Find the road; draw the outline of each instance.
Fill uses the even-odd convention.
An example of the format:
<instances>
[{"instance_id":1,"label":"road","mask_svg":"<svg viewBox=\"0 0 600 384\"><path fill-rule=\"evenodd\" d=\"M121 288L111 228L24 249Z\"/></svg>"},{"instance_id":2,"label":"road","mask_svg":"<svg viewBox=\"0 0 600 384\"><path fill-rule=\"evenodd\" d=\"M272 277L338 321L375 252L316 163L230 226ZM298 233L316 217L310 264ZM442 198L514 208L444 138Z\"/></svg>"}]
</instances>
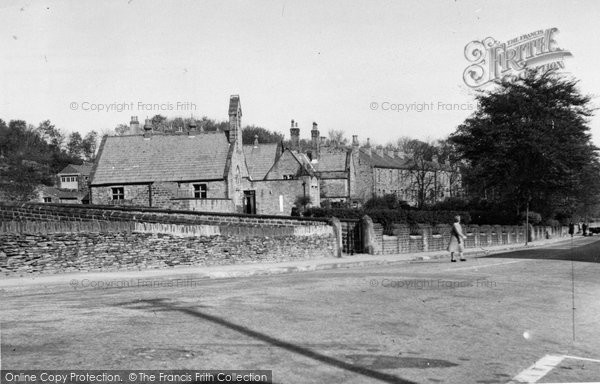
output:
<instances>
[{"instance_id":1,"label":"road","mask_svg":"<svg viewBox=\"0 0 600 384\"><path fill-rule=\"evenodd\" d=\"M67 284L45 287L36 285L3 291L0 317L2 364L4 369L272 369L275 383L508 383L516 376L530 374L534 362L555 361L539 383L600 381L600 339L600 238L587 238L539 249L530 249L452 263L447 259L386 266L219 280L139 280L135 283L115 280L80 283L76 289Z\"/></svg>"}]
</instances>

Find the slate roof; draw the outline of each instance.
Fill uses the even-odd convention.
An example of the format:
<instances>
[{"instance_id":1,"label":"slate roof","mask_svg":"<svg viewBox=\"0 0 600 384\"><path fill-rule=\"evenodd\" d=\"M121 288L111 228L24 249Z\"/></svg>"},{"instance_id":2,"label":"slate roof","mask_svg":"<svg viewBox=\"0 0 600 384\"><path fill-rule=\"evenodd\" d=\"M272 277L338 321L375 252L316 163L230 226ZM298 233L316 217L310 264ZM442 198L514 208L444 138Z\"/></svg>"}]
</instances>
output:
<instances>
[{"instance_id":1,"label":"slate roof","mask_svg":"<svg viewBox=\"0 0 600 384\"><path fill-rule=\"evenodd\" d=\"M100 148L95 170L92 176L91 185L138 183L145 182L180 181L224 179L229 149L229 144L223 132L203 132L194 136L182 135L154 135L149 138L145 138L141 135L137 136L109 136L104 139Z\"/></svg>"},{"instance_id":2,"label":"slate roof","mask_svg":"<svg viewBox=\"0 0 600 384\"><path fill-rule=\"evenodd\" d=\"M93 165L94 164L89 163L85 163L81 165L71 164L68 165L62 170L57 174L73 174L90 175Z\"/></svg>"},{"instance_id":3,"label":"slate roof","mask_svg":"<svg viewBox=\"0 0 600 384\"><path fill-rule=\"evenodd\" d=\"M411 166L408 161L404 159L393 157L387 156L385 153L384 156L379 156L374 148L371 151L371 156L369 156L364 148L360 148L361 155L375 167L380 168L384 168L405 169Z\"/></svg>"},{"instance_id":4,"label":"slate roof","mask_svg":"<svg viewBox=\"0 0 600 384\"><path fill-rule=\"evenodd\" d=\"M346 150L340 150L336 151L321 151L319 154L318 161L312 164L317 172L342 172L346 171L347 167L347 157L348 155Z\"/></svg>"},{"instance_id":5,"label":"slate roof","mask_svg":"<svg viewBox=\"0 0 600 384\"><path fill-rule=\"evenodd\" d=\"M264 143L266 144L248 145L243 145L243 151L245 156L249 174L253 180L263 180L266 176L268 172L274 164L277 158L279 144L275 143Z\"/></svg>"}]
</instances>

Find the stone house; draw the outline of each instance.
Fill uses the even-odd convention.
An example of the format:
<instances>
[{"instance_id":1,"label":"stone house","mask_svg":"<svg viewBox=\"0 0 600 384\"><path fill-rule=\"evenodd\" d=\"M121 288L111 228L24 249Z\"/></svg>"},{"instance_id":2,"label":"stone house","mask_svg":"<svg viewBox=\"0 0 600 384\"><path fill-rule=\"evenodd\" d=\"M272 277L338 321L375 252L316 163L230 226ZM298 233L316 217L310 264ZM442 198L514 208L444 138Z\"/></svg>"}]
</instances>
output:
<instances>
[{"instance_id":1,"label":"stone house","mask_svg":"<svg viewBox=\"0 0 600 384\"><path fill-rule=\"evenodd\" d=\"M305 170L287 170L292 177L284 177L276 172L288 162L289 155L282 149L281 144L260 144L256 139L254 145L242 145L241 103L238 95L232 95L229 104L229 126L227 131L205 132L192 122L186 131L172 132L153 132L150 121L146 120L142 134L135 134L140 130L132 126L134 134L125 136L108 136L103 138L91 177L91 199L93 204L110 205L114 204L209 212L232 212L252 214L267 214L288 215L306 179L311 187L310 173ZM136 118L132 118L132 124L138 124Z\"/></svg>"},{"instance_id":2,"label":"stone house","mask_svg":"<svg viewBox=\"0 0 600 384\"><path fill-rule=\"evenodd\" d=\"M93 164L84 162L82 165L73 164L69 164L58 173L56 186L41 186L37 188L37 196L36 200L40 202L53 203L84 204L89 204L89 179Z\"/></svg>"}]
</instances>

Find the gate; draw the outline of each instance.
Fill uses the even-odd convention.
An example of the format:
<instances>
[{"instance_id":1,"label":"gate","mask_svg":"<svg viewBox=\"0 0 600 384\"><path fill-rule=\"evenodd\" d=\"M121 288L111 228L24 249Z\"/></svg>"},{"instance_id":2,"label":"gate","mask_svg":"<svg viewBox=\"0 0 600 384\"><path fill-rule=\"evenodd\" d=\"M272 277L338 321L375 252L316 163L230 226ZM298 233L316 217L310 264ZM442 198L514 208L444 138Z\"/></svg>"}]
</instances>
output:
<instances>
[{"instance_id":1,"label":"gate","mask_svg":"<svg viewBox=\"0 0 600 384\"><path fill-rule=\"evenodd\" d=\"M342 229L342 249L343 253L352 255L356 253L362 253L364 248L363 243L362 237L361 224L360 220L356 219L344 219L340 220Z\"/></svg>"}]
</instances>

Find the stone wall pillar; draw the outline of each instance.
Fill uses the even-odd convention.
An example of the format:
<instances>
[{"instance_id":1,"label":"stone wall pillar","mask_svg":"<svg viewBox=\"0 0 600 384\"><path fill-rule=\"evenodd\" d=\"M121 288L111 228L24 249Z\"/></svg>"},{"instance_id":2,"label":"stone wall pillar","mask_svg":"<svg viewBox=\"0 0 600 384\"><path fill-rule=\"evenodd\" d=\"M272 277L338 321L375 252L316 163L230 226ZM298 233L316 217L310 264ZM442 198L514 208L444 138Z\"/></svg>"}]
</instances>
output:
<instances>
[{"instance_id":1,"label":"stone wall pillar","mask_svg":"<svg viewBox=\"0 0 600 384\"><path fill-rule=\"evenodd\" d=\"M340 220L333 216L330 220L330 224L333 228L334 236L335 247L334 248L334 256L337 257L341 258L342 256L343 245L342 244L342 229Z\"/></svg>"},{"instance_id":2,"label":"stone wall pillar","mask_svg":"<svg viewBox=\"0 0 600 384\"><path fill-rule=\"evenodd\" d=\"M369 254L375 254L377 246L376 245L376 241L373 220L367 215L362 217L360 224L361 233L363 241L363 252Z\"/></svg>"}]
</instances>

